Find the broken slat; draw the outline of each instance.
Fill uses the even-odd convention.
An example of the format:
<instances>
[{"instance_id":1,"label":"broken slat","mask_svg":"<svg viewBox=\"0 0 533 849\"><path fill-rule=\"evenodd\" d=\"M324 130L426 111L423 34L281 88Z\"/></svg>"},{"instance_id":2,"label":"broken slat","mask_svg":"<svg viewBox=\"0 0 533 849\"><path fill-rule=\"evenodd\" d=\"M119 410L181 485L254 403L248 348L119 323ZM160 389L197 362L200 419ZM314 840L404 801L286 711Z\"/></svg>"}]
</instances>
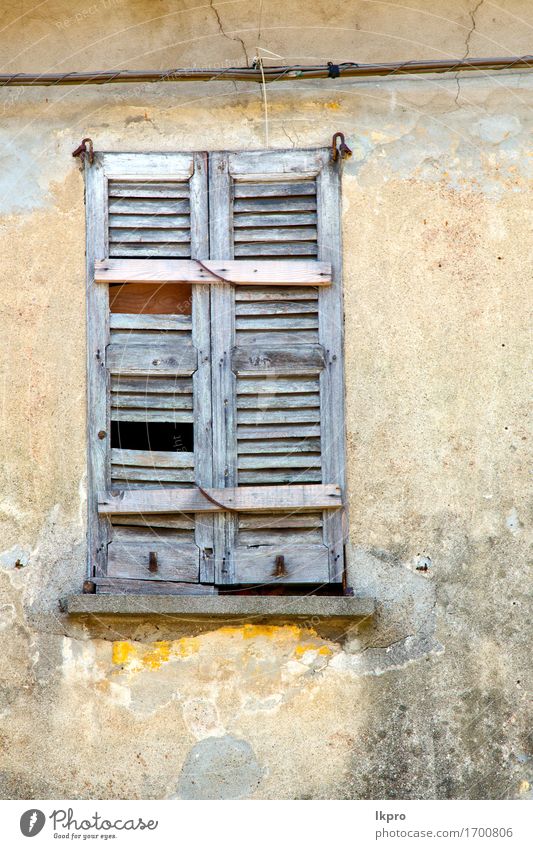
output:
<instances>
[{"instance_id":1,"label":"broken slat","mask_svg":"<svg viewBox=\"0 0 533 849\"><path fill-rule=\"evenodd\" d=\"M256 285L327 285L331 283L331 268L329 264L311 260L298 260L293 261L273 260L250 261L244 260L202 260L202 264L192 260L166 259L117 259L110 258L95 262L95 283L164 282L221 283L219 275L229 282L237 284Z\"/></svg>"},{"instance_id":2,"label":"broken slat","mask_svg":"<svg viewBox=\"0 0 533 849\"><path fill-rule=\"evenodd\" d=\"M306 485L241 487L206 490L213 499L232 510L251 512L268 512L291 509L334 509L342 506L341 488L334 484L312 484ZM188 512L220 512L224 510L203 495L197 487L186 489L174 489L104 492L99 495L99 514L132 513L171 513L179 511Z\"/></svg>"}]
</instances>

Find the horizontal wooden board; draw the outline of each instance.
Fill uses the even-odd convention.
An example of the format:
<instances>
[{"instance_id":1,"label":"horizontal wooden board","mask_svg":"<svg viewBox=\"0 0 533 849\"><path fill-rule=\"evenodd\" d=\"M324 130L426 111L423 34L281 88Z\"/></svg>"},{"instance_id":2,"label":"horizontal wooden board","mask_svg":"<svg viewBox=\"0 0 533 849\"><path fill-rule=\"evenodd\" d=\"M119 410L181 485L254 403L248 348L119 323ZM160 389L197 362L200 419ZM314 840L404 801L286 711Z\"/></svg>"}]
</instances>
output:
<instances>
[{"instance_id":1,"label":"horizontal wooden board","mask_svg":"<svg viewBox=\"0 0 533 849\"><path fill-rule=\"evenodd\" d=\"M147 407L133 408L135 407L123 408L111 406L111 420L116 421L149 422L193 423L193 412L189 410L163 409L151 409Z\"/></svg>"},{"instance_id":2,"label":"horizontal wooden board","mask_svg":"<svg viewBox=\"0 0 533 849\"><path fill-rule=\"evenodd\" d=\"M307 344L305 345L287 345L278 347L253 345L240 345L232 350L232 369L236 374L249 373L260 374L273 372L278 374L289 373L296 374L315 373L324 368L325 362L324 350L320 344Z\"/></svg>"},{"instance_id":3,"label":"horizontal wooden board","mask_svg":"<svg viewBox=\"0 0 533 849\"><path fill-rule=\"evenodd\" d=\"M202 584L147 580L114 578L92 578L97 588L97 594L122 594L133 593L139 595L192 595L197 596L208 595L212 596L218 594L218 590L214 586Z\"/></svg>"},{"instance_id":4,"label":"horizontal wooden board","mask_svg":"<svg viewBox=\"0 0 533 849\"><path fill-rule=\"evenodd\" d=\"M283 409L270 410L260 409L246 409L237 411L237 421L238 425L245 424L272 424L270 423L282 424L288 421L293 424L300 423L320 423L320 407L291 409L290 411Z\"/></svg>"},{"instance_id":5,"label":"horizontal wooden board","mask_svg":"<svg viewBox=\"0 0 533 849\"><path fill-rule=\"evenodd\" d=\"M279 545L250 548L242 546L237 546L234 552L234 582L238 584L256 584L267 585L277 583L327 583L329 579L329 566L328 549L323 545L307 545L303 544L296 546L289 545L285 548ZM286 573L284 577L274 577L276 557L283 553Z\"/></svg>"},{"instance_id":6,"label":"horizontal wooden board","mask_svg":"<svg viewBox=\"0 0 533 849\"><path fill-rule=\"evenodd\" d=\"M284 212L291 212L316 211L316 198L313 196L296 196L281 198L277 197L273 198L237 198L234 202L234 213L266 213L273 212L278 214Z\"/></svg>"},{"instance_id":7,"label":"horizontal wooden board","mask_svg":"<svg viewBox=\"0 0 533 849\"><path fill-rule=\"evenodd\" d=\"M263 197L288 197L296 195L312 196L316 195L316 184L314 180L307 181L269 182L242 182L238 181L233 184L234 198Z\"/></svg>"},{"instance_id":8,"label":"horizontal wooden board","mask_svg":"<svg viewBox=\"0 0 533 849\"><path fill-rule=\"evenodd\" d=\"M253 213L234 213L233 224L236 232L239 228L250 227L284 227L307 226L316 226L317 220L317 213L312 211L278 213L274 212L265 213L261 211Z\"/></svg>"},{"instance_id":9,"label":"horizontal wooden board","mask_svg":"<svg viewBox=\"0 0 533 849\"><path fill-rule=\"evenodd\" d=\"M302 453L319 453L321 444L319 439L306 438L298 440L266 439L247 440L241 439L238 440L238 452L243 455L256 454L266 454L270 456L270 464L275 466L277 455L291 456Z\"/></svg>"},{"instance_id":10,"label":"horizontal wooden board","mask_svg":"<svg viewBox=\"0 0 533 849\"><path fill-rule=\"evenodd\" d=\"M183 483L194 483L195 479L194 470L190 468L144 467L140 467L120 465L111 465L111 477L113 485L121 486L133 482L141 482L143 481L157 484L165 482L179 485Z\"/></svg>"},{"instance_id":11,"label":"horizontal wooden board","mask_svg":"<svg viewBox=\"0 0 533 849\"><path fill-rule=\"evenodd\" d=\"M152 198L137 199L127 198L110 198L109 205L109 214L137 215L138 214L158 216L169 215L174 215L180 213L188 213L190 209L189 199L166 199Z\"/></svg>"},{"instance_id":12,"label":"horizontal wooden board","mask_svg":"<svg viewBox=\"0 0 533 849\"><path fill-rule=\"evenodd\" d=\"M143 451L137 450L112 448L111 453L111 463L116 466L122 465L126 466L151 467L177 469L194 468L194 452L166 451Z\"/></svg>"},{"instance_id":13,"label":"horizontal wooden board","mask_svg":"<svg viewBox=\"0 0 533 849\"><path fill-rule=\"evenodd\" d=\"M275 316L281 319L286 317L290 318L291 314L302 315L311 314L318 315L318 305L317 300L299 301L275 301L251 300L249 301L237 301L235 305L235 312L237 319L241 319L246 316L254 317L263 316Z\"/></svg>"},{"instance_id":14,"label":"horizontal wooden board","mask_svg":"<svg viewBox=\"0 0 533 849\"><path fill-rule=\"evenodd\" d=\"M107 367L112 373L119 374L125 373L129 374L140 373L145 374L176 375L189 376L193 374L197 367L197 350L191 345L173 345L167 349L163 345L156 351L150 345L110 344L107 349Z\"/></svg>"},{"instance_id":15,"label":"horizontal wooden board","mask_svg":"<svg viewBox=\"0 0 533 849\"><path fill-rule=\"evenodd\" d=\"M140 542L144 543L148 542L161 540L167 543L194 543L194 535L192 530L161 527L156 527L152 525L134 526L128 526L117 524L110 524L110 541Z\"/></svg>"},{"instance_id":16,"label":"horizontal wooden board","mask_svg":"<svg viewBox=\"0 0 533 849\"><path fill-rule=\"evenodd\" d=\"M176 243L190 243L190 232L184 229L156 228L147 229L127 228L110 228L109 233L109 239L110 243L132 243L136 244L153 243L164 243L173 245Z\"/></svg>"},{"instance_id":17,"label":"horizontal wooden board","mask_svg":"<svg viewBox=\"0 0 533 849\"><path fill-rule=\"evenodd\" d=\"M260 301L264 302L277 301L313 300L318 301L318 289L315 287L309 287L303 288L291 286L284 286L282 289L274 286L249 287L243 286L235 289L235 302L248 301ZM318 303L316 307L318 310Z\"/></svg>"},{"instance_id":18,"label":"horizontal wooden board","mask_svg":"<svg viewBox=\"0 0 533 849\"><path fill-rule=\"evenodd\" d=\"M320 426L313 424L299 424L291 425L290 423L282 424L274 424L268 423L265 425L240 425L237 429L237 433L238 439L248 440L253 439L274 440L279 439L281 440L294 438L299 439L306 437L320 437ZM273 444L273 451L277 450Z\"/></svg>"},{"instance_id":19,"label":"horizontal wooden board","mask_svg":"<svg viewBox=\"0 0 533 849\"><path fill-rule=\"evenodd\" d=\"M260 393L248 395L238 395L237 406L239 410L250 409L258 409L266 412L275 409L286 409L312 407L319 407L320 403L320 398L319 393L269 394L261 391Z\"/></svg>"},{"instance_id":20,"label":"horizontal wooden board","mask_svg":"<svg viewBox=\"0 0 533 849\"><path fill-rule=\"evenodd\" d=\"M319 454L275 455L276 456L252 455L238 455L238 467L240 470L263 469L271 469L275 467L286 469L291 468L307 469L321 467L321 459Z\"/></svg>"},{"instance_id":21,"label":"horizontal wooden board","mask_svg":"<svg viewBox=\"0 0 533 849\"><path fill-rule=\"evenodd\" d=\"M167 394L171 395L186 394L191 394L193 390L192 378L161 377L140 375L139 376L121 375L117 375L113 374L111 377L111 391L114 393L135 393L143 396L147 401L150 395L158 395Z\"/></svg>"},{"instance_id":22,"label":"horizontal wooden board","mask_svg":"<svg viewBox=\"0 0 533 849\"><path fill-rule=\"evenodd\" d=\"M247 316L237 315L235 323L236 330L282 330L289 333L293 331L314 329L318 330L318 315L307 316L288 314L283 315L253 315Z\"/></svg>"},{"instance_id":23,"label":"horizontal wooden board","mask_svg":"<svg viewBox=\"0 0 533 849\"><path fill-rule=\"evenodd\" d=\"M207 490L213 499L232 509L249 512L269 512L291 509L334 509L342 506L341 489L335 484L280 486L266 487L243 487ZM131 513L136 512L148 514L152 513L193 512L220 512L222 508L212 502L203 495L197 487L189 489L145 490L137 492L120 491L116 494L109 492L99 493L99 514Z\"/></svg>"},{"instance_id":24,"label":"horizontal wooden board","mask_svg":"<svg viewBox=\"0 0 533 849\"><path fill-rule=\"evenodd\" d=\"M234 249L234 253L235 257L252 257L256 258L263 257L273 257L278 256L289 257L318 256L318 247L316 243L303 241L301 242L285 241L283 242L236 242Z\"/></svg>"},{"instance_id":25,"label":"horizontal wooden board","mask_svg":"<svg viewBox=\"0 0 533 849\"><path fill-rule=\"evenodd\" d=\"M141 514L137 513L131 514L118 514L109 519L110 524L114 525L139 526L144 528L148 525L153 528L174 529L181 531L190 530L194 530L195 526L195 521L194 516L189 516L183 513L155 514L150 516L149 521ZM213 521L210 517L206 521Z\"/></svg>"},{"instance_id":26,"label":"horizontal wooden board","mask_svg":"<svg viewBox=\"0 0 533 849\"><path fill-rule=\"evenodd\" d=\"M213 283L222 282L216 275L220 274L226 281L241 285L297 285L308 286L327 285L331 283L331 264L312 260L304 260L287 262L274 260L248 261L244 260L202 261L204 267L194 260L173 260L155 259L148 262L134 259L109 259L95 262L95 283L156 282L174 282ZM138 250L143 250L141 245Z\"/></svg>"},{"instance_id":27,"label":"horizontal wooden board","mask_svg":"<svg viewBox=\"0 0 533 849\"><path fill-rule=\"evenodd\" d=\"M240 486L269 485L295 485L320 483L322 479L322 474L320 469L304 469L280 468L282 467L263 470L247 470L238 472L238 482Z\"/></svg>"},{"instance_id":28,"label":"horizontal wooden board","mask_svg":"<svg viewBox=\"0 0 533 849\"><path fill-rule=\"evenodd\" d=\"M238 244L243 242L248 243L263 242L267 243L301 241L316 241L317 235L316 228L303 227L295 228L291 228L281 227L277 228L271 227L253 227L244 229L236 229L234 235L234 242Z\"/></svg>"},{"instance_id":29,"label":"horizontal wooden board","mask_svg":"<svg viewBox=\"0 0 533 849\"><path fill-rule=\"evenodd\" d=\"M120 214L109 214L108 224L110 228L139 229L147 228L152 229L156 226L158 230L171 229L190 229L190 217L188 214L174 215L165 215L157 216L148 214L130 215Z\"/></svg>"},{"instance_id":30,"label":"horizontal wooden board","mask_svg":"<svg viewBox=\"0 0 533 849\"><path fill-rule=\"evenodd\" d=\"M165 540L155 541L150 540L145 543L129 542L112 542L108 547L108 558L107 573L109 577L122 578L135 578L150 581L172 580L187 582L199 581L199 569L200 553L198 547L194 544L181 544L169 543ZM149 572L150 554L153 550L157 554L158 566L157 572Z\"/></svg>"},{"instance_id":31,"label":"horizontal wooden board","mask_svg":"<svg viewBox=\"0 0 533 849\"><path fill-rule=\"evenodd\" d=\"M319 392L319 381L318 377L293 377L288 376L272 377L267 376L258 378L242 376L237 380L237 395L271 395L287 393L299 394L300 393Z\"/></svg>"},{"instance_id":32,"label":"horizontal wooden board","mask_svg":"<svg viewBox=\"0 0 533 849\"><path fill-rule=\"evenodd\" d=\"M181 183L174 182L130 181L120 181L110 180L108 186L108 191L109 197L154 198L170 199L179 198L189 198L189 183L185 181Z\"/></svg>"},{"instance_id":33,"label":"horizontal wooden board","mask_svg":"<svg viewBox=\"0 0 533 849\"><path fill-rule=\"evenodd\" d=\"M113 258L136 257L150 259L167 258L185 258L190 257L191 250L189 244L134 244L114 242L112 240L109 247L109 255Z\"/></svg>"},{"instance_id":34,"label":"horizontal wooden board","mask_svg":"<svg viewBox=\"0 0 533 849\"><path fill-rule=\"evenodd\" d=\"M321 528L323 521L322 513L302 512L291 512L289 513L258 514L248 513L240 513L238 520L238 528L244 530L260 530L282 528Z\"/></svg>"},{"instance_id":35,"label":"horizontal wooden board","mask_svg":"<svg viewBox=\"0 0 533 849\"><path fill-rule=\"evenodd\" d=\"M192 331L192 319L191 315L170 315L118 313L114 312L109 315L110 330L124 330L129 329L133 330L152 331L166 330L171 331Z\"/></svg>"},{"instance_id":36,"label":"horizontal wooden board","mask_svg":"<svg viewBox=\"0 0 533 849\"><path fill-rule=\"evenodd\" d=\"M137 394L121 393L112 393L111 406L118 409L129 408L144 409L181 410L193 410L193 400L192 395L180 394L173 395L167 394L162 395L142 393Z\"/></svg>"}]
</instances>

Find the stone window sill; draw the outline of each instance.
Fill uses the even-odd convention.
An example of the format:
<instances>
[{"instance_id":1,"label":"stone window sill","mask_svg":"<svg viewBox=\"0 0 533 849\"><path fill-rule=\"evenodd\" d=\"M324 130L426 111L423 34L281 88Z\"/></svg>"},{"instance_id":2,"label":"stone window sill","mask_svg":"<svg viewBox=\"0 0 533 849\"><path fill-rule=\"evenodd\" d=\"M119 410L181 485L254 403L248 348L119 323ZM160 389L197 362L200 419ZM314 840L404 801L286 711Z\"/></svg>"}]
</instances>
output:
<instances>
[{"instance_id":1,"label":"stone window sill","mask_svg":"<svg viewBox=\"0 0 533 849\"><path fill-rule=\"evenodd\" d=\"M252 619L256 622L266 621L279 623L305 620L314 625L313 619L326 622L351 624L373 618L376 603L370 598L319 596L278 596L274 597L234 596L229 595L209 597L166 595L106 594L80 594L67 597L61 603L62 609L71 616L161 616L172 616L182 620L242 621Z\"/></svg>"}]
</instances>

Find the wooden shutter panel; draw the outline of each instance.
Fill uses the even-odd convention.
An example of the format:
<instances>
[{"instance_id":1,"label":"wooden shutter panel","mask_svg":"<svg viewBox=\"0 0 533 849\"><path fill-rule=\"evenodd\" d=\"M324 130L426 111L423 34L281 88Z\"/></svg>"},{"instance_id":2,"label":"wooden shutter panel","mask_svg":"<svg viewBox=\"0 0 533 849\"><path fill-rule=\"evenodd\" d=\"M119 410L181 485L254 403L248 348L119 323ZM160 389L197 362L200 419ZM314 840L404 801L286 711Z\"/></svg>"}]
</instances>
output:
<instances>
[{"instance_id":1,"label":"wooden shutter panel","mask_svg":"<svg viewBox=\"0 0 533 849\"><path fill-rule=\"evenodd\" d=\"M214 486L225 487L318 483L343 485L344 437L339 207L338 173L327 150L216 154L210 156L210 219L212 259L251 258L255 261L317 259L333 263L333 282L330 287L218 285L212 289L212 314L218 317L212 326ZM227 513L215 517L215 576L219 584L312 583L340 582L343 569L343 531L341 510L265 514Z\"/></svg>"},{"instance_id":2,"label":"wooden shutter panel","mask_svg":"<svg viewBox=\"0 0 533 849\"><path fill-rule=\"evenodd\" d=\"M193 288L187 305L172 306L176 291L155 282L150 290L118 285L109 291L106 284L92 283L88 310L97 310L92 320L91 356L97 359L97 373L91 382L89 409L95 406L90 425L91 463L91 491L181 488L212 485L211 448L209 294L202 286ZM182 259L208 257L207 166L204 154L102 154L88 173L91 213L97 200L101 203L102 214L93 219L91 264L106 257L125 259ZM138 511L93 519L91 552L98 591L204 591L198 581L212 582L212 517L185 513L171 513L148 517ZM172 445L170 450L111 447L111 433L124 431L124 424L140 424L150 435L158 425L190 426L194 434L191 446ZM141 313L134 299L142 299Z\"/></svg>"}]
</instances>

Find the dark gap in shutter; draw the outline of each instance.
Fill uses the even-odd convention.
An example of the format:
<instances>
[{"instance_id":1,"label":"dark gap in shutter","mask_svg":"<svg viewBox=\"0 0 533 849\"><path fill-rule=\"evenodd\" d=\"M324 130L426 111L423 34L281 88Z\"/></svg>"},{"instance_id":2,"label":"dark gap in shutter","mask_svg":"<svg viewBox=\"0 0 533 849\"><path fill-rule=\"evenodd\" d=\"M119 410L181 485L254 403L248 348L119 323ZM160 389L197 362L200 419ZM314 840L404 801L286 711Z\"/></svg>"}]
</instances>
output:
<instances>
[{"instance_id":1,"label":"dark gap in shutter","mask_svg":"<svg viewBox=\"0 0 533 849\"><path fill-rule=\"evenodd\" d=\"M112 448L146 451L159 451L190 452L194 451L193 438L193 423L171 422L138 421L111 421L111 444Z\"/></svg>"}]
</instances>

